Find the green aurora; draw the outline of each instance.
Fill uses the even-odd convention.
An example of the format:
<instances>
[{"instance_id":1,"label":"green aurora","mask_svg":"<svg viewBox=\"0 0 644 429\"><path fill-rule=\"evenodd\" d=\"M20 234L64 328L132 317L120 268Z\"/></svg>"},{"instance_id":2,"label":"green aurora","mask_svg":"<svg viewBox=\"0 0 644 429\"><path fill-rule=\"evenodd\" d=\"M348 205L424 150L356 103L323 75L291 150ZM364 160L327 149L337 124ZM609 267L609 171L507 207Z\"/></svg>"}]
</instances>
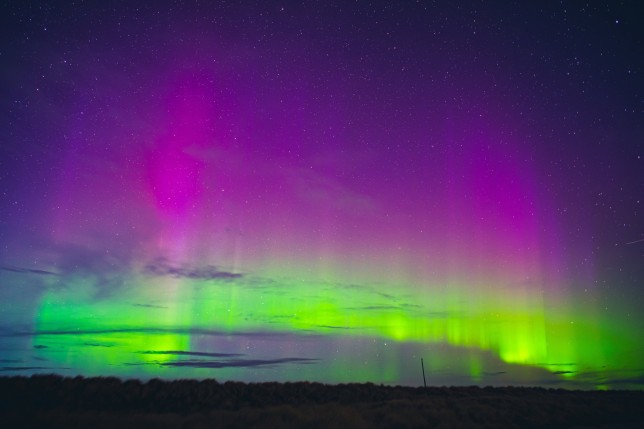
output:
<instances>
[{"instance_id":1,"label":"green aurora","mask_svg":"<svg viewBox=\"0 0 644 429\"><path fill-rule=\"evenodd\" d=\"M243 368L213 369L205 366L173 367L176 357L171 351L203 352L204 337L218 337L234 343L233 352L240 349L239 341L251 344L265 337L288 335L291 342L311 343L310 338L315 337L317 342L340 343L345 347L329 362L318 358L315 348L307 349L310 356L279 377L289 379L319 379L329 381L375 381L393 383L405 378L405 361L424 356L431 374L453 371L468 375L461 383L481 383L490 369L484 367L493 360L526 370L544 370L553 377L551 381L569 382L587 388L610 388L611 367L626 370L628 375L637 375L639 361L630 357L639 333L622 320L611 321L596 316L602 313L590 307L591 302L578 302L577 308L560 302L560 311L553 311L544 292L534 293L532 287L515 287L511 293L490 293L492 286L474 288L456 285L423 289L413 287L345 285L294 278L269 278L251 277L228 280L209 280L139 276L129 280L136 288L123 287L106 297L96 297L97 291L86 278L79 278L66 289L50 289L39 305L34 345L45 345L42 355L62 367L70 367L82 374L114 373L121 376L248 378L249 372ZM372 342L388 345L376 351L378 363L369 358L369 347L364 351L363 359L355 359L355 351L347 340L360 344ZM443 347L465 350L459 360L436 353ZM214 347L206 345L210 352L228 352ZM414 352L404 356L405 347Z\"/></svg>"}]
</instances>

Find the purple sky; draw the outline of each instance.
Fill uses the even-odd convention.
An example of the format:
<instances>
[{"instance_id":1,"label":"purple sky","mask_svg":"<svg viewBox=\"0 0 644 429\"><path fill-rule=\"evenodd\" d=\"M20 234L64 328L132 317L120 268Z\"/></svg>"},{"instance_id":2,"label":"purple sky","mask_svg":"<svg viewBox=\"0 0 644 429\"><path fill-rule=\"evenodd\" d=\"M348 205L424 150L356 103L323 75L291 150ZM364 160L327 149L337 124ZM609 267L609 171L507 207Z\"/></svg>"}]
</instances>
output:
<instances>
[{"instance_id":1,"label":"purple sky","mask_svg":"<svg viewBox=\"0 0 644 429\"><path fill-rule=\"evenodd\" d=\"M39 270L62 275L59 287L70 287L65 276L91 276L102 298L133 278L133 273L158 258L194 271L266 276L279 272L287 276L351 283L384 282L383 294L396 284L413 293L456 284L488 289L490 298L515 285L528 285L529 296L547 294L546 314L579 314L590 320L621 318L635 333L644 323L640 315L644 274L644 231L641 210L644 193L644 93L641 15L635 3L558 4L415 2L86 2L9 2L0 5L0 103L0 266L5 270L3 307L24 308L22 315L0 316L5 325L33 326L44 291L53 288L31 278ZM591 292L592 310L577 302Z\"/></svg>"}]
</instances>

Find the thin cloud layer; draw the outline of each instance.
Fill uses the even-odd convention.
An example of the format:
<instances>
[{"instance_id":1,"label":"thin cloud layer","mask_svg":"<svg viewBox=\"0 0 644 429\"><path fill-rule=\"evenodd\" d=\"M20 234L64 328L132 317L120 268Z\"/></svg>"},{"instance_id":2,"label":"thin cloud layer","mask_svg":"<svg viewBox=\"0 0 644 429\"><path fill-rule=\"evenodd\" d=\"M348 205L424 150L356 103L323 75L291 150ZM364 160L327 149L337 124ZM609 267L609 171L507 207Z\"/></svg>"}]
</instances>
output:
<instances>
[{"instance_id":1,"label":"thin cloud layer","mask_svg":"<svg viewBox=\"0 0 644 429\"><path fill-rule=\"evenodd\" d=\"M139 307L157 309L165 309L170 308L166 306L151 304L135 303L130 305L133 305L131 306Z\"/></svg>"},{"instance_id":2,"label":"thin cloud layer","mask_svg":"<svg viewBox=\"0 0 644 429\"><path fill-rule=\"evenodd\" d=\"M5 366L0 368L0 372L26 371L42 370L51 371L65 370L69 370L71 368L57 367L50 367L30 366Z\"/></svg>"},{"instance_id":3,"label":"thin cloud layer","mask_svg":"<svg viewBox=\"0 0 644 429\"><path fill-rule=\"evenodd\" d=\"M211 368L251 367L269 367L286 364L313 364L318 362L318 359L302 358L280 358L278 359L239 359L218 361L212 360L191 360L167 362L159 363L159 365L173 367Z\"/></svg>"},{"instance_id":4,"label":"thin cloud layer","mask_svg":"<svg viewBox=\"0 0 644 429\"><path fill-rule=\"evenodd\" d=\"M45 270L37 269L32 269L19 267L5 266L0 266L0 270L10 272L17 273L32 274L50 276L56 276L60 274L53 272Z\"/></svg>"},{"instance_id":5,"label":"thin cloud layer","mask_svg":"<svg viewBox=\"0 0 644 429\"><path fill-rule=\"evenodd\" d=\"M235 353L217 353L203 352L181 351L141 351L140 354L153 355L164 355L187 356L212 357L234 357L243 356L243 354Z\"/></svg>"},{"instance_id":6,"label":"thin cloud layer","mask_svg":"<svg viewBox=\"0 0 644 429\"><path fill-rule=\"evenodd\" d=\"M236 273L220 270L217 266L209 265L202 267L197 267L186 265L173 265L167 260L163 258L158 258L146 265L143 270L145 274L154 276L179 278L183 278L195 280L229 280L242 278L243 274Z\"/></svg>"}]
</instances>

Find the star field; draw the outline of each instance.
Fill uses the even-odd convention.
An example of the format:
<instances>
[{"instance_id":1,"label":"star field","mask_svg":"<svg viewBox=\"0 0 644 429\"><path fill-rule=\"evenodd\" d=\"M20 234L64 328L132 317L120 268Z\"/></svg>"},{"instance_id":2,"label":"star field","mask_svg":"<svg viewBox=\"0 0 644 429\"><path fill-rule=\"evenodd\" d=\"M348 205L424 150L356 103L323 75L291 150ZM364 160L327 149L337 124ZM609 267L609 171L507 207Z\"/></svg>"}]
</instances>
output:
<instances>
[{"instance_id":1,"label":"star field","mask_svg":"<svg viewBox=\"0 0 644 429\"><path fill-rule=\"evenodd\" d=\"M419 384L417 363L423 356L433 384L508 384L595 388L642 388L644 229L641 212L644 195L644 128L641 12L636 2L549 3L497 2L197 2L8 2L0 6L0 104L0 371L11 373L59 372L65 374L265 380L369 381L396 384Z\"/></svg>"}]
</instances>

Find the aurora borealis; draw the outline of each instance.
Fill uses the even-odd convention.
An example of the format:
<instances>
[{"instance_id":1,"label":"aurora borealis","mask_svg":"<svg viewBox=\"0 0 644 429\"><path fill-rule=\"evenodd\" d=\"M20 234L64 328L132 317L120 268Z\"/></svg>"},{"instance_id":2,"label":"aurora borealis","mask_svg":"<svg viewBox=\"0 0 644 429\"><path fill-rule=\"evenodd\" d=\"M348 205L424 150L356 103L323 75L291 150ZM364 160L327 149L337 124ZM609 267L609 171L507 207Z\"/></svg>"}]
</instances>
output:
<instances>
[{"instance_id":1,"label":"aurora borealis","mask_svg":"<svg viewBox=\"0 0 644 429\"><path fill-rule=\"evenodd\" d=\"M642 388L644 377L644 224L640 216L644 187L642 30L635 3L523 5L510 2L468 2L460 6L422 2L136 2L6 2L2 5L0 187L0 369L3 374L53 373L152 378L212 378L250 381L295 380L421 385L420 358L424 358L429 384L530 385L587 389Z\"/></svg>"}]
</instances>

